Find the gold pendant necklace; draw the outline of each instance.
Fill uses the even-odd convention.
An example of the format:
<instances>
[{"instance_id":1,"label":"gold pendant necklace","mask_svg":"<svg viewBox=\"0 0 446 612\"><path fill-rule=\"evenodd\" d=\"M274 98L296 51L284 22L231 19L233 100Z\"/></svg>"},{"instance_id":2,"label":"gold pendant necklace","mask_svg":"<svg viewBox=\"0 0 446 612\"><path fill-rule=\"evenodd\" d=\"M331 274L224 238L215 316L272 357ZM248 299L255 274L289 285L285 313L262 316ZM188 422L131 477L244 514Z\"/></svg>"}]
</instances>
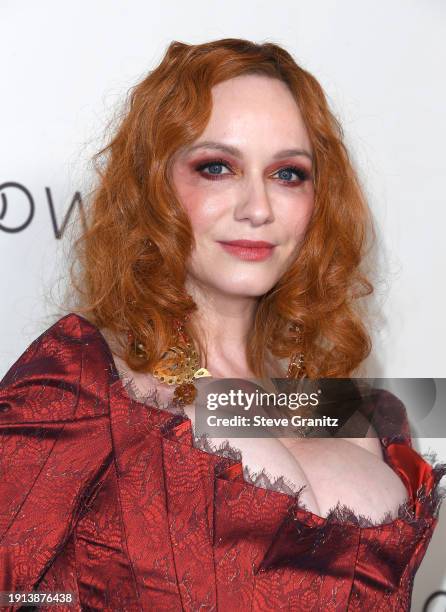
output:
<instances>
[{"instance_id":1,"label":"gold pendant necklace","mask_svg":"<svg viewBox=\"0 0 446 612\"><path fill-rule=\"evenodd\" d=\"M204 367L200 367L198 355L191 341L187 335L180 321L174 320L178 341L176 345L168 349L154 368L153 375L162 382L171 385L176 385L173 398L174 403L182 407L193 403L198 392L192 380L204 377L212 377L211 373ZM297 352L292 355L287 372L287 378L295 378L300 371L304 369L303 360L303 353ZM145 351L142 343L135 342L133 334L129 330L128 335L129 341L133 343L136 356L144 357Z\"/></svg>"},{"instance_id":2,"label":"gold pendant necklace","mask_svg":"<svg viewBox=\"0 0 446 612\"><path fill-rule=\"evenodd\" d=\"M164 354L153 370L153 376L162 382L171 385L176 385L173 398L174 403L182 407L192 403L196 399L197 390L192 381L202 377L211 377L210 372L205 367L200 367L198 355L194 347L185 332L180 321L175 321L178 343L174 346L169 348ZM135 350L136 354L142 357L145 355L144 347L142 343L135 343ZM128 332L129 341L134 341L132 332Z\"/></svg>"},{"instance_id":3,"label":"gold pendant necklace","mask_svg":"<svg viewBox=\"0 0 446 612\"><path fill-rule=\"evenodd\" d=\"M173 399L175 403L182 406L190 404L195 400L197 392L196 388L192 381L195 379L203 377L211 377L210 373L206 368L200 367L197 352L189 341L186 344L169 348L158 363L153 371L153 375L161 381L171 385L176 385Z\"/></svg>"}]
</instances>

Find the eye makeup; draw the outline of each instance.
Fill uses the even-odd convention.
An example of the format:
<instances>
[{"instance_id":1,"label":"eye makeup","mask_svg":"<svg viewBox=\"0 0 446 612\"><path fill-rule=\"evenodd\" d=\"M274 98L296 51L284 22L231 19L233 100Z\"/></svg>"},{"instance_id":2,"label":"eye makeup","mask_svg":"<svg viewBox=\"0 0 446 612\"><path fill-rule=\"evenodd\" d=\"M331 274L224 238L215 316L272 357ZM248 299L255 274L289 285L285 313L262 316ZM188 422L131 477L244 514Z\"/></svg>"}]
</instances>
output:
<instances>
[{"instance_id":1,"label":"eye makeup","mask_svg":"<svg viewBox=\"0 0 446 612\"><path fill-rule=\"evenodd\" d=\"M194 167L195 171L207 179L212 180L221 180L221 176L225 175L214 173L216 174L204 172L204 170L208 169L213 166L221 166L232 172L232 168L228 162L222 159L211 159L211 160L198 163Z\"/></svg>"},{"instance_id":2,"label":"eye makeup","mask_svg":"<svg viewBox=\"0 0 446 612\"><path fill-rule=\"evenodd\" d=\"M193 164L193 169L202 176L208 180L222 180L231 173L233 174L231 165L227 160L220 158L215 158ZM287 164L280 167L272 174L274 175L285 171L289 173L294 173L298 178L294 180L276 179L281 183L287 186L295 186L310 179L311 179L311 174L304 168L291 164ZM205 170L213 166L216 167L220 166L225 168L231 172L229 173L213 173L205 172Z\"/></svg>"}]
</instances>

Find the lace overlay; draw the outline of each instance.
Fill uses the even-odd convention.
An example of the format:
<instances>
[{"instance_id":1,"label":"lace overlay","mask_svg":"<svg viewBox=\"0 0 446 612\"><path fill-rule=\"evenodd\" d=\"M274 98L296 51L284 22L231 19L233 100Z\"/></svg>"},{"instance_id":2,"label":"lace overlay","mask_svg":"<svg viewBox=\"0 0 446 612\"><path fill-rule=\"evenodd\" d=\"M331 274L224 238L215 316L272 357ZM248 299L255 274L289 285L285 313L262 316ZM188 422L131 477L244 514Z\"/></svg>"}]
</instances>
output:
<instances>
[{"instance_id":1,"label":"lace overlay","mask_svg":"<svg viewBox=\"0 0 446 612\"><path fill-rule=\"evenodd\" d=\"M244 464L242 450L230 444L227 440L220 444L215 443L211 437L205 432L197 435L195 428L192 424L194 447L209 453L242 463L244 480L254 486L282 493L294 497L300 508L311 513L309 509L301 499L301 494L307 485L299 486L284 476L275 477L265 468L259 471L252 470L249 466ZM344 523L364 527L371 527L384 525L400 519L410 523L416 523L417 519L412 500L408 499L398 505L396 512L388 511L378 520L373 520L370 516L356 512L349 506L339 502L330 508L324 519L328 522ZM442 502L446 495L446 486L440 486L439 482L446 474L446 464L439 461L437 455L433 450L420 455L432 466L437 485L429 496L421 487L416 494L416 500L421 503L425 512L437 517ZM143 394L134 380L122 366L118 366L124 388L129 397L139 402L188 418L184 409L174 404L171 398L166 402L160 401L158 389L153 387ZM398 440L398 436L394 436L388 443Z\"/></svg>"},{"instance_id":2,"label":"lace overlay","mask_svg":"<svg viewBox=\"0 0 446 612\"><path fill-rule=\"evenodd\" d=\"M340 506L324 518L304 509L297 487L283 479L242 467L240 449L205 437L195 439L188 407L181 411L170 404L168 388L155 394L150 377L135 374L135 383L147 393L140 393L120 377L108 345L95 326L73 313L59 320L28 347L0 383L0 590L12 592L72 592L78 599L74 604L60 606L61 612L81 612L85 610L154 610L266 612L272 610L319 612L374 610L409 611L414 578L436 527L435 515L445 491L437 486L446 469L446 464L429 465L411 447L403 409L394 396L380 394L367 408L376 418L377 436L384 436L388 421L394 421L401 443L389 443L389 437L380 437L385 458L405 482L417 516L367 528L369 521ZM256 455L250 455L246 445L242 451L253 467ZM40 612L50 612L53 606L44 604ZM306 483L295 471L285 472ZM424 457L435 460L433 453Z\"/></svg>"}]
</instances>

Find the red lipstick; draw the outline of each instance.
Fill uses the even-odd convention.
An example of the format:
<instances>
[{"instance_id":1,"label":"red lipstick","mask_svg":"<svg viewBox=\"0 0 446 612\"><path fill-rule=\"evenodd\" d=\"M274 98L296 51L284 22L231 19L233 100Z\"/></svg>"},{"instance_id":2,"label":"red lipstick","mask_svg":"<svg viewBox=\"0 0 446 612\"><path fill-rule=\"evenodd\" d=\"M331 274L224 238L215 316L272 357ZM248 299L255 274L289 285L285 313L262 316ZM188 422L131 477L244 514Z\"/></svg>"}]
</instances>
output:
<instances>
[{"instance_id":1,"label":"red lipstick","mask_svg":"<svg viewBox=\"0 0 446 612\"><path fill-rule=\"evenodd\" d=\"M246 240L225 241L218 241L221 245L223 249L242 260L253 261L260 261L268 259L272 255L275 245L265 241L256 241Z\"/></svg>"}]
</instances>

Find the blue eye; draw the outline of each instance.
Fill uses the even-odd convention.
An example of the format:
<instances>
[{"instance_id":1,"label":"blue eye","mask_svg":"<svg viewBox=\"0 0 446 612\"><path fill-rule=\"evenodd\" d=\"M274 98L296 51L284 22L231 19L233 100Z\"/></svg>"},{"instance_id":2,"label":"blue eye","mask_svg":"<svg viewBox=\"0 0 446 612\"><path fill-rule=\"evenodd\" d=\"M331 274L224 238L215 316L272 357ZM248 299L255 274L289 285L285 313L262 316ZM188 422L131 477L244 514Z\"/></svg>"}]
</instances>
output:
<instances>
[{"instance_id":1,"label":"blue eye","mask_svg":"<svg viewBox=\"0 0 446 612\"><path fill-rule=\"evenodd\" d=\"M295 182L296 179L292 179L292 174L297 175L298 180L303 181L308 180L308 174L303 170L299 168L295 167L287 167L279 170L276 174L281 175L279 180L283 180L286 182Z\"/></svg>"},{"instance_id":2,"label":"blue eye","mask_svg":"<svg viewBox=\"0 0 446 612\"><path fill-rule=\"evenodd\" d=\"M221 164L209 164L208 167L210 173L213 174L221 174L221 169L222 171L223 165Z\"/></svg>"},{"instance_id":3,"label":"blue eye","mask_svg":"<svg viewBox=\"0 0 446 612\"><path fill-rule=\"evenodd\" d=\"M222 172L222 168L229 169L228 165L222 160L212 160L214 161L207 162L199 165L196 169L199 173L200 172L209 178L212 178L220 176L225 173ZM204 170L208 170L208 172L203 172Z\"/></svg>"},{"instance_id":4,"label":"blue eye","mask_svg":"<svg viewBox=\"0 0 446 612\"><path fill-rule=\"evenodd\" d=\"M231 169L227 162L221 159L215 159L200 164L195 168L197 172L201 173L205 178L212 180L217 180L228 174L231 174ZM278 170L273 176L279 175L279 180L285 184L293 186L307 180L310 176L306 171L301 168L293 166L288 166ZM227 168L228 172L223 172L223 168Z\"/></svg>"}]
</instances>

